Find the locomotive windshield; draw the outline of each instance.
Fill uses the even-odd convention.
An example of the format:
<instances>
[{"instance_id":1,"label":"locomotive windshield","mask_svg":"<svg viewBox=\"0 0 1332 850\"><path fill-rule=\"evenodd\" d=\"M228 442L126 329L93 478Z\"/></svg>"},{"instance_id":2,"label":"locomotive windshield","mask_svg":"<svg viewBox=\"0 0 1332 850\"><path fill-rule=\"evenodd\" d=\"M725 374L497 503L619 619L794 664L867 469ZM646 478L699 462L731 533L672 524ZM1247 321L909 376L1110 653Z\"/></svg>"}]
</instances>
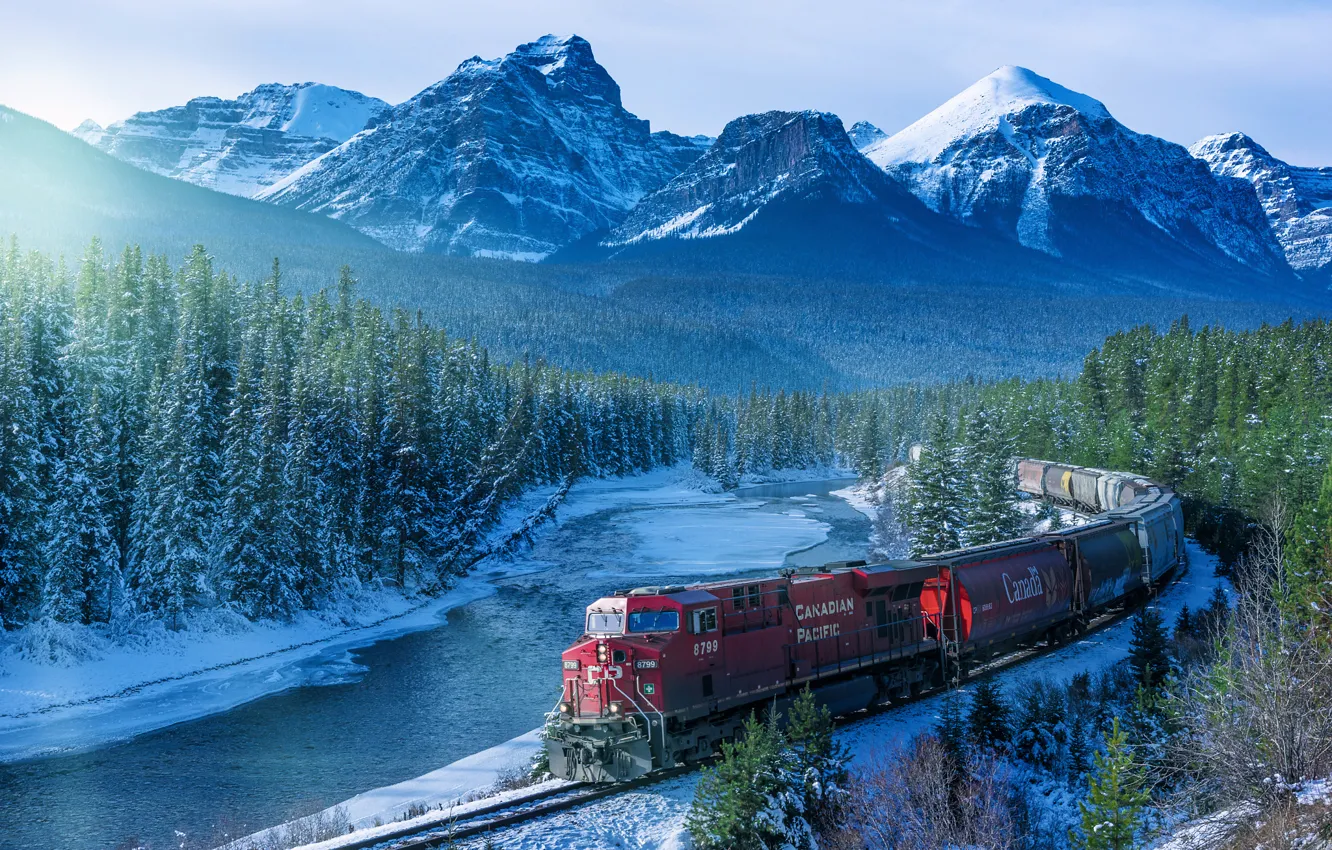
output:
<instances>
[{"instance_id":1,"label":"locomotive windshield","mask_svg":"<svg viewBox=\"0 0 1332 850\"><path fill-rule=\"evenodd\" d=\"M587 633L608 633L619 634L623 633L624 615L620 612L590 612L587 617Z\"/></svg>"},{"instance_id":2,"label":"locomotive windshield","mask_svg":"<svg viewBox=\"0 0 1332 850\"><path fill-rule=\"evenodd\" d=\"M680 625L679 612L674 610L665 610L661 611L637 611L629 614L629 632L649 632L672 631L678 630Z\"/></svg>"}]
</instances>

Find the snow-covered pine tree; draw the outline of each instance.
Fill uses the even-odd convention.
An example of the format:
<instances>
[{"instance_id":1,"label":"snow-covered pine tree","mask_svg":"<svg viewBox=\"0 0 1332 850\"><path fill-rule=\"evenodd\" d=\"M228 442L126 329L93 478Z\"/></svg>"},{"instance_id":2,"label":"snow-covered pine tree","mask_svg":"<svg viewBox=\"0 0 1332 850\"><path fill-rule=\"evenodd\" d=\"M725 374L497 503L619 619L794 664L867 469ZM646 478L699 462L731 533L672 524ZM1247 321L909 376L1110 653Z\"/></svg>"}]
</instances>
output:
<instances>
[{"instance_id":1,"label":"snow-covered pine tree","mask_svg":"<svg viewBox=\"0 0 1332 850\"><path fill-rule=\"evenodd\" d=\"M1009 719L1011 711L1007 700L994 680L986 678L977 684L971 696L971 702L966 720L966 726L973 746L978 750L993 750L1001 752L1006 750L1011 737L1011 729Z\"/></svg>"},{"instance_id":2,"label":"snow-covered pine tree","mask_svg":"<svg viewBox=\"0 0 1332 850\"><path fill-rule=\"evenodd\" d=\"M826 707L821 706L810 689L806 688L798 696L789 710L785 733L792 756L794 775L803 780L803 802L801 808L804 818L817 833L832 831L841 823L848 794L848 766L851 760L849 750L835 739L831 714Z\"/></svg>"},{"instance_id":3,"label":"snow-covered pine tree","mask_svg":"<svg viewBox=\"0 0 1332 850\"><path fill-rule=\"evenodd\" d=\"M932 419L927 442L922 447L920 458L908 468L908 494L906 518L911 535L910 553L914 557L933 552L948 551L959 547L963 513L962 495L965 483L954 444L951 423L945 414L939 413Z\"/></svg>"},{"instance_id":4,"label":"snow-covered pine tree","mask_svg":"<svg viewBox=\"0 0 1332 850\"><path fill-rule=\"evenodd\" d=\"M694 800L686 819L686 825L696 850L815 850L817 843L811 826L804 816L804 777L798 773L795 753L787 748L784 735L771 714L765 723L750 715L737 742L723 742L721 758L715 766L705 770L696 788Z\"/></svg>"},{"instance_id":5,"label":"snow-covered pine tree","mask_svg":"<svg viewBox=\"0 0 1332 850\"><path fill-rule=\"evenodd\" d=\"M1012 748L1015 756L1042 769L1051 770L1062 761L1069 736L1065 695L1062 690L1044 682L1035 682L1026 688L1019 702L1013 724L1014 732Z\"/></svg>"},{"instance_id":6,"label":"snow-covered pine tree","mask_svg":"<svg viewBox=\"0 0 1332 850\"><path fill-rule=\"evenodd\" d=\"M95 389L67 457L60 463L56 476L57 491L50 513L50 526L45 548L41 615L58 621L87 623L110 621L121 591L121 578L117 550L110 530L107 494L110 471L110 441L105 431L102 409Z\"/></svg>"},{"instance_id":7,"label":"snow-covered pine tree","mask_svg":"<svg viewBox=\"0 0 1332 850\"><path fill-rule=\"evenodd\" d=\"M38 525L45 496L40 490L37 472L39 453L36 430L37 417L21 317L12 301L0 303L0 629L22 624L31 616L39 591L39 572ZM7 275L15 277L20 273L11 266ZM15 281L6 280L7 287L15 287Z\"/></svg>"},{"instance_id":8,"label":"snow-covered pine tree","mask_svg":"<svg viewBox=\"0 0 1332 850\"><path fill-rule=\"evenodd\" d=\"M966 420L966 441L961 452L963 470L969 481L964 524L960 537L964 545L981 545L1017 537L1021 526L1021 517L1014 500L1014 458L1016 454L1013 442L996 423L992 414L983 407L978 407Z\"/></svg>"},{"instance_id":9,"label":"snow-covered pine tree","mask_svg":"<svg viewBox=\"0 0 1332 850\"><path fill-rule=\"evenodd\" d=\"M211 408L216 402L209 380L216 367L210 363L205 293L197 293L187 301L171 366L158 388L155 416L145 454L150 458L145 467L138 508L129 584L134 604L140 610L163 616L175 628L183 625L185 613L207 592L214 517L217 509L217 463L211 429L220 416ZM193 271L185 276L205 291L211 284L202 274L207 271L206 258L195 256Z\"/></svg>"}]
</instances>

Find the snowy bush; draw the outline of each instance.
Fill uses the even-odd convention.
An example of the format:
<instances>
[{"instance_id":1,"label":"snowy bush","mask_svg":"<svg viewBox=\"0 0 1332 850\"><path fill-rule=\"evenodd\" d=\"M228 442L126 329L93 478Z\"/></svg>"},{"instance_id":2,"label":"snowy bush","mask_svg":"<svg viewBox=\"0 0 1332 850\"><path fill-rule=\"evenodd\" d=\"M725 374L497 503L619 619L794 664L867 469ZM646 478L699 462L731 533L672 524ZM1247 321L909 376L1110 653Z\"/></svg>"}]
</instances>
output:
<instances>
[{"instance_id":1,"label":"snowy bush","mask_svg":"<svg viewBox=\"0 0 1332 850\"><path fill-rule=\"evenodd\" d=\"M41 619L14 633L9 642L8 652L30 662L55 666L63 666L100 659L107 647L107 638L100 629L83 625L59 622L48 617Z\"/></svg>"}]
</instances>

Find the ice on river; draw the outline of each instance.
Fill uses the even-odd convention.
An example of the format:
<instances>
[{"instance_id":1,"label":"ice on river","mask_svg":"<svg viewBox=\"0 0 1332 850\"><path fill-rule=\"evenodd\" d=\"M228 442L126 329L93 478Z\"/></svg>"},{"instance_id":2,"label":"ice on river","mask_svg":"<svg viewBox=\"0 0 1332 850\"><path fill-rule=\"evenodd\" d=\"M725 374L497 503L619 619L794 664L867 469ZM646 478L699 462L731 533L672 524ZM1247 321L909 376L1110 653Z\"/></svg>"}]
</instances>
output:
<instances>
[{"instance_id":1,"label":"ice on river","mask_svg":"<svg viewBox=\"0 0 1332 850\"><path fill-rule=\"evenodd\" d=\"M826 539L831 526L794 511L778 512L763 511L761 503L737 503L705 507L631 512L617 519L617 526L632 533L636 541L635 549L626 559L623 574L619 570L607 571L628 576L649 575L691 576L778 568L785 560L787 555L817 545Z\"/></svg>"}]
</instances>

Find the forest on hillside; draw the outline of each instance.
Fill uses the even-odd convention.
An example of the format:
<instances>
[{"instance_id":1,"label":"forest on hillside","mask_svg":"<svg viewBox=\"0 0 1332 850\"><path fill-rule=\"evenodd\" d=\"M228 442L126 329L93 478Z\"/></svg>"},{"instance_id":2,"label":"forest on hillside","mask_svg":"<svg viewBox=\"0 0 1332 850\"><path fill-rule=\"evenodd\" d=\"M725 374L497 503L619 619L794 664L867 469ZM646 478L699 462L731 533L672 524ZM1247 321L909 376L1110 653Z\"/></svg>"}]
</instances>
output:
<instances>
[{"instance_id":1,"label":"forest on hillside","mask_svg":"<svg viewBox=\"0 0 1332 850\"><path fill-rule=\"evenodd\" d=\"M532 486L642 471L687 460L726 486L773 469L845 466L870 479L901 462L916 441L954 449L962 470L977 470L996 457L1031 456L1139 472L1176 486L1190 500L1190 522L1233 532L1279 499L1291 517L1315 503L1329 451L1327 362L1332 328L1320 321L1232 331L1177 322L1162 333L1145 326L1109 337L1073 379L969 381L834 394L752 388L737 396L618 375L570 372L532 359L501 363L474 341L453 338L415 313L380 308L361 298L349 269L330 289L287 298L276 261L266 279L246 283L217 268L201 246L178 267L131 247L112 257L95 241L76 269L12 244L0 259L0 603L7 629L40 619L103 624L143 615L176 623L195 607L226 606L249 617L278 617L374 586L431 593L467 569L504 505ZM976 506L957 505L940 545L1001 536L1016 526L993 511L989 531L960 531ZM996 468L990 462L989 481L951 489L992 505Z\"/></svg>"}]
</instances>

